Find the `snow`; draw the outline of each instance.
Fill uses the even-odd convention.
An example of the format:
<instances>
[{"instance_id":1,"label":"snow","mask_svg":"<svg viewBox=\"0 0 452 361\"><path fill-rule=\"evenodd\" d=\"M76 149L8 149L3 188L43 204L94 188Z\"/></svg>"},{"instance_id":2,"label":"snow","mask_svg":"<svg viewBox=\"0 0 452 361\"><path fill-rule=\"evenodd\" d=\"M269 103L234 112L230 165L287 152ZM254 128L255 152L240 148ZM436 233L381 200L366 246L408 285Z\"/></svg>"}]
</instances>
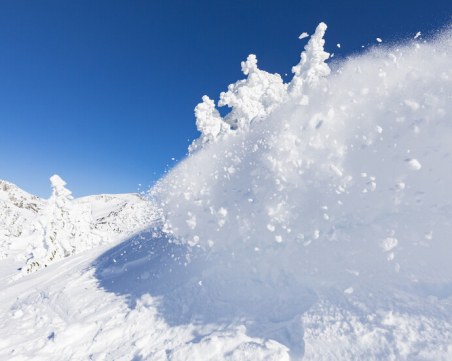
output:
<instances>
[{"instance_id":1,"label":"snow","mask_svg":"<svg viewBox=\"0 0 452 361\"><path fill-rule=\"evenodd\" d=\"M414 170L419 170L423 167L417 159L406 159L406 161L408 165L409 169Z\"/></svg>"},{"instance_id":2,"label":"snow","mask_svg":"<svg viewBox=\"0 0 452 361\"><path fill-rule=\"evenodd\" d=\"M203 360L452 360L452 236L452 173L449 166L452 153L452 71L450 64L452 41L450 31L420 44L382 45L346 60L327 63L329 56L324 49L326 25L321 22L307 44L290 82L285 84L279 75L259 70L254 54L241 63L244 79L230 85L217 102L206 95L195 109L196 124L201 137L190 146L190 153L150 190L147 201L135 195L94 196L71 200L62 178L52 181L54 191L50 200L39 200L8 183L0 189L0 211L18 216L1 219L0 245L6 256L0 263L0 359ZM26 276L16 269L26 264L27 244L39 244L43 238L28 226L43 216L62 235L68 223L103 238L104 242L86 244L86 237L63 239L81 249L64 257ZM65 209L71 217L62 224L54 209ZM215 105L230 107L230 112L222 118ZM88 207L91 218L80 217Z\"/></svg>"},{"instance_id":3,"label":"snow","mask_svg":"<svg viewBox=\"0 0 452 361\"><path fill-rule=\"evenodd\" d=\"M323 39L328 25L322 22L317 27L314 34L311 37L300 56L300 62L292 68L293 78L289 85L289 94L296 95L302 94L305 89L318 83L320 79L330 74L330 69L325 62L329 57L329 53L325 52L324 49L325 40ZM304 99L307 99L306 95Z\"/></svg>"},{"instance_id":4,"label":"snow","mask_svg":"<svg viewBox=\"0 0 452 361\"><path fill-rule=\"evenodd\" d=\"M66 188L66 183L59 175L53 175L50 179L52 190L52 195L47 201L31 195L4 181L0 181L0 210L2 231L0 234L1 258L13 258L26 262L19 267L24 274L36 271L46 267L55 262L69 256L115 240L118 234L128 236L144 228L148 223L148 215L152 213L147 201L136 195L105 195L73 199L71 191Z\"/></svg>"},{"instance_id":5,"label":"snow","mask_svg":"<svg viewBox=\"0 0 452 361\"><path fill-rule=\"evenodd\" d=\"M55 197L71 197L72 192L65 188L65 187L67 183L58 175L56 174L49 178L51 183L52 189L52 196Z\"/></svg>"}]
</instances>

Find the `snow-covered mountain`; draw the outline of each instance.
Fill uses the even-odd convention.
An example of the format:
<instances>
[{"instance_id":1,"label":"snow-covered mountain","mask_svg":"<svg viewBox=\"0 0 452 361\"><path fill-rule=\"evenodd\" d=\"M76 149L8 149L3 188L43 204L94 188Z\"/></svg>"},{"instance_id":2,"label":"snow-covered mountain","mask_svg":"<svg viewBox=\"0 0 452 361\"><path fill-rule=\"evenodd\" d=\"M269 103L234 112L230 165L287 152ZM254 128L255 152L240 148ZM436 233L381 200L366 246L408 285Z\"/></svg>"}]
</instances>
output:
<instances>
[{"instance_id":1,"label":"snow-covered mountain","mask_svg":"<svg viewBox=\"0 0 452 361\"><path fill-rule=\"evenodd\" d=\"M25 237L29 233L31 225L39 213L44 208L45 201L22 190L13 184L0 179L0 259L8 256L14 246L20 239Z\"/></svg>"},{"instance_id":2,"label":"snow-covered mountain","mask_svg":"<svg viewBox=\"0 0 452 361\"><path fill-rule=\"evenodd\" d=\"M129 236L141 230L149 224L150 220L155 218L154 209L142 195L132 194L97 195L73 199L70 191L65 187L65 183L59 176L55 175L51 178L53 193L49 199L41 199L22 190L13 184L0 179L0 251L1 258L12 258L25 261L22 269L23 273L30 273L43 267L47 267L50 263L105 243L110 243Z\"/></svg>"},{"instance_id":3,"label":"snow-covered mountain","mask_svg":"<svg viewBox=\"0 0 452 361\"><path fill-rule=\"evenodd\" d=\"M217 102L206 95L195 109L196 124L202 136L190 145L190 155L151 188L146 200L136 195L93 196L73 200L61 177L52 177L52 197L42 201L6 183L0 197L5 216L2 246L7 259L0 261L0 359L11 360L316 360L371 360L448 361L452 359L452 138L452 36L449 30L425 42L418 34L409 43L380 46L341 62L330 62L324 47L325 24L320 24L310 38L288 84L281 77L258 68L257 56L251 55L241 64L245 79L230 85ZM221 115L216 105L232 108L226 116Z\"/></svg>"}]
</instances>

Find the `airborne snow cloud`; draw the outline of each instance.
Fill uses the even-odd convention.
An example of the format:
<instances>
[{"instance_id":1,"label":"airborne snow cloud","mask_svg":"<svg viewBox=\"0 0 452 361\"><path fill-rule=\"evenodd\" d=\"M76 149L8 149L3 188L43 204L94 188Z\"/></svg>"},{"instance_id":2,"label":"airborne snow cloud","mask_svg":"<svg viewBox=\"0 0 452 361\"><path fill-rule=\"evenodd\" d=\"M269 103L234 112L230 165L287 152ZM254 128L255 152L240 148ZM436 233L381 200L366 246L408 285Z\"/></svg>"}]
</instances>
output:
<instances>
[{"instance_id":1,"label":"airborne snow cloud","mask_svg":"<svg viewBox=\"0 0 452 361\"><path fill-rule=\"evenodd\" d=\"M230 105L231 112L222 120L212 101L202 103L195 109L202 138L192 148L201 147L165 177L152 192L163 205L167 228L181 242L199 246L212 253L234 252L258 259L262 252L274 252L274 261L301 275L325 273L333 277L348 267L385 277L426 278L438 273L451 273L450 263L443 255L452 249L449 233L452 201L450 161L452 154L451 90L452 72L449 62L451 43L450 32L427 43L417 41L371 50L367 53L332 65L333 73L325 61L329 56L323 49L326 26L321 23L301 54L301 62L293 68L294 78L289 84L283 84L278 74L270 74L257 68L256 57L251 54L241 67L247 78L229 86L228 91L220 95L220 105ZM400 242L390 261L378 245L388 237L397 238ZM298 259L292 266L283 255ZM209 113L198 111L209 106Z\"/></svg>"},{"instance_id":2,"label":"airborne snow cloud","mask_svg":"<svg viewBox=\"0 0 452 361\"><path fill-rule=\"evenodd\" d=\"M252 54L241 64L245 79L229 86L227 92L220 93L218 105L231 107L230 113L222 119L210 98L205 97L195 111L201 136L190 148L192 154L165 177L151 192L163 209L166 230L177 243L184 244L195 253L201 250L210 263L198 277L221 298L236 304L238 315L248 314L254 322L260 321L297 319L311 304L313 294L318 296L330 287L361 299L371 292L392 295L403 289L413 293L410 297L423 297L434 289L450 292L452 268L449 257L452 252L452 189L451 159L452 155L452 71L450 64L452 39L449 31L428 42L414 40L407 43L376 47L364 54L328 65L328 54L323 49L326 24L320 24L301 55L300 63L293 68L294 78L285 85L278 74L270 74L257 68L257 58ZM418 322L408 314L404 322ZM369 309L376 307L372 300Z\"/></svg>"}]
</instances>

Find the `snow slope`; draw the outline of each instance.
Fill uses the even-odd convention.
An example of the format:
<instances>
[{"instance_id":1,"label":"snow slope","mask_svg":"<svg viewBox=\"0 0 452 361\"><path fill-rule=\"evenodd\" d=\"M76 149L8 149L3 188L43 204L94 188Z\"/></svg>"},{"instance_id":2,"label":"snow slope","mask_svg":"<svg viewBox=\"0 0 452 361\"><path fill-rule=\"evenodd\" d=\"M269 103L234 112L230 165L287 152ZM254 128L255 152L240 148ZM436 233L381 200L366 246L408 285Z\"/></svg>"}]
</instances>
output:
<instances>
[{"instance_id":1,"label":"snow slope","mask_svg":"<svg viewBox=\"0 0 452 361\"><path fill-rule=\"evenodd\" d=\"M11 183L0 180L0 258L25 262L20 267L24 274L32 272L70 255L78 253L105 243L110 243L130 236L146 227L151 219L155 219L154 208L141 195L135 194L99 195L73 199L69 190L65 187L66 183L57 175L53 175L51 179L53 194L49 199L45 200L27 193ZM52 260L48 255L53 254Z\"/></svg>"},{"instance_id":2,"label":"snow slope","mask_svg":"<svg viewBox=\"0 0 452 361\"><path fill-rule=\"evenodd\" d=\"M320 24L303 51L291 82L285 85L279 76L259 69L254 55L241 64L245 79L232 84L219 98L218 105L231 107L231 112L223 118L207 95L194 111L201 136L190 147L191 154L149 191L147 228L143 232L75 254L19 279L11 259L1 261L0 359L147 360L452 360L452 193L452 69L450 65L452 36L449 30L426 42L419 37L405 44L379 45L364 54L336 63L326 62L329 56L323 49L326 24ZM121 212L108 213L94 196L77 202L90 205L97 221L110 213L110 222L119 222ZM122 215L136 215L129 197L129 210ZM123 203L112 195L110 206Z\"/></svg>"},{"instance_id":3,"label":"snow slope","mask_svg":"<svg viewBox=\"0 0 452 361\"><path fill-rule=\"evenodd\" d=\"M23 237L27 231L27 227L30 225L37 214L43 207L44 201L23 191L11 183L0 180L0 259L7 258L9 250L16 242L17 239Z\"/></svg>"}]
</instances>

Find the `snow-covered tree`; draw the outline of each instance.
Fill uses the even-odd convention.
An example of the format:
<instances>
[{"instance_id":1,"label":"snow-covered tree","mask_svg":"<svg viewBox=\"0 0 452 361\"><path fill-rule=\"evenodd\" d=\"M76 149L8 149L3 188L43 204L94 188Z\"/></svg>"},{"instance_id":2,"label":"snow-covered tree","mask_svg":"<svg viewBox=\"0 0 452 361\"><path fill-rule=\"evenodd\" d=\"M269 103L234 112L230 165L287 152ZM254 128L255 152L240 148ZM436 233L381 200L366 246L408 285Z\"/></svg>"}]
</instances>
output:
<instances>
[{"instance_id":1,"label":"snow-covered tree","mask_svg":"<svg viewBox=\"0 0 452 361\"><path fill-rule=\"evenodd\" d=\"M215 141L223 135L237 131L247 131L256 120L266 117L287 100L291 96L301 96L303 100L307 100L309 89L318 85L324 77L330 74L330 69L326 62L330 54L324 51L324 37L327 27L325 23L320 23L301 54L300 62L291 69L295 76L289 84L285 84L279 74L272 74L258 68L256 55L251 54L241 64L242 71L246 78L229 85L227 91L220 94L218 106L226 106L232 109L223 119L215 106L215 102L205 95L202 102L195 107L196 125L201 134L200 138L194 141L189 148L190 153L200 148L206 143Z\"/></svg>"},{"instance_id":2,"label":"snow-covered tree","mask_svg":"<svg viewBox=\"0 0 452 361\"><path fill-rule=\"evenodd\" d=\"M325 61L329 58L330 54L324 51L324 46L325 42L324 37L327 28L326 24L322 22L317 27L314 34L311 37L300 56L301 58L300 62L292 68L293 78L289 85L289 92L293 95L299 95L303 93L304 88L308 88L311 87L319 82L321 78L328 76L330 73L330 69Z\"/></svg>"},{"instance_id":3,"label":"snow-covered tree","mask_svg":"<svg viewBox=\"0 0 452 361\"><path fill-rule=\"evenodd\" d=\"M203 101L196 106L195 109L196 125L198 130L201 134L200 138L196 139L189 148L189 151L192 152L206 143L214 141L222 134L226 133L230 128L227 123L225 123L217 109L215 107L215 102L206 95L202 97Z\"/></svg>"},{"instance_id":4,"label":"snow-covered tree","mask_svg":"<svg viewBox=\"0 0 452 361\"><path fill-rule=\"evenodd\" d=\"M231 128L244 130L248 129L252 121L258 118L265 117L275 109L279 104L283 102L286 96L286 86L279 74L272 74L259 69L257 65L257 59L254 54L250 54L245 62L241 63L242 73L248 77L228 86L228 91L220 94L219 106L227 106L233 109L224 119L226 123L230 124Z\"/></svg>"},{"instance_id":5,"label":"snow-covered tree","mask_svg":"<svg viewBox=\"0 0 452 361\"><path fill-rule=\"evenodd\" d=\"M66 183L59 175L54 175L50 178L52 189L52 195L48 200L43 212L42 216L38 218L35 225L37 241L38 245L32 250L32 257L28 260L26 270L27 273L40 269L55 261L76 253L77 249L82 244L91 241L89 236L91 219L89 210L74 209L72 205L72 198L71 191L66 188Z\"/></svg>"}]
</instances>

